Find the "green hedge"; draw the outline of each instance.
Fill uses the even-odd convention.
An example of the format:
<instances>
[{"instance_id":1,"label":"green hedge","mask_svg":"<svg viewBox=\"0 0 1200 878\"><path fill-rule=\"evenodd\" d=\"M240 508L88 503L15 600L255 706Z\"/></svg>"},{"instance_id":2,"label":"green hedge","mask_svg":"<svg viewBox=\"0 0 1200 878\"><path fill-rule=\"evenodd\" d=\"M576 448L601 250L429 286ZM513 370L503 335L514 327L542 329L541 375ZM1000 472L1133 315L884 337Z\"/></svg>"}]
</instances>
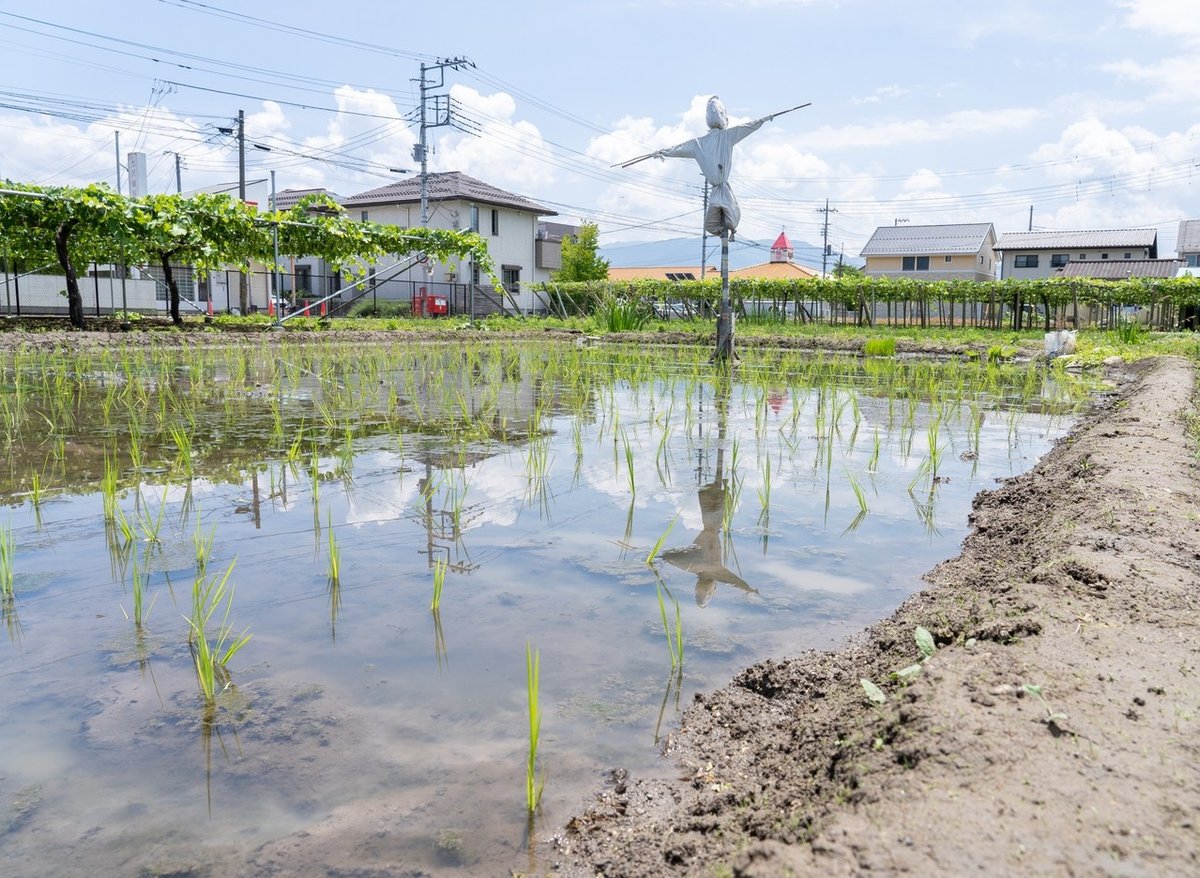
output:
<instances>
[{"instance_id":1,"label":"green hedge","mask_svg":"<svg viewBox=\"0 0 1200 878\"><path fill-rule=\"evenodd\" d=\"M1082 306L1154 306L1175 308L1200 305L1200 278L1142 279L1111 281L1077 278L1064 278L978 282L965 280L927 281L907 278L856 277L850 278L770 280L736 279L730 281L731 298L739 304L751 299L781 305L787 302L820 302L851 310L873 303L947 304L988 303L1011 306L1022 302L1056 309L1077 302ZM720 279L697 281L635 280L537 284L534 289L545 292L551 302L574 314L591 314L601 302L616 296L649 302L683 300L717 302L720 296Z\"/></svg>"}]
</instances>

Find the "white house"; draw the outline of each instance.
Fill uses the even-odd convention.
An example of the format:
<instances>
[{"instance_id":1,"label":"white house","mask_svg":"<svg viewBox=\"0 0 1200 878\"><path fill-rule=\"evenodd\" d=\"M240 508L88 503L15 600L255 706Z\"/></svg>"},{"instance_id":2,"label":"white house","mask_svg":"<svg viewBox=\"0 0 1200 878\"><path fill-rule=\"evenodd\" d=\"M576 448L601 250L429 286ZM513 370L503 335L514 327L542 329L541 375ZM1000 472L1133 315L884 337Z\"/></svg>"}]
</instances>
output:
<instances>
[{"instance_id":1,"label":"white house","mask_svg":"<svg viewBox=\"0 0 1200 878\"><path fill-rule=\"evenodd\" d=\"M1157 259L1157 231L1150 228L1063 231L1011 232L1001 234L995 248L1001 259L1002 270L1001 277L1023 279L1050 277L1071 262L1143 260Z\"/></svg>"},{"instance_id":2,"label":"white house","mask_svg":"<svg viewBox=\"0 0 1200 878\"><path fill-rule=\"evenodd\" d=\"M522 283L549 281L551 272L561 266L561 245L543 231L539 237L539 217L558 215L554 211L523 196L502 190L460 172L427 174L427 227L437 229L469 229L478 232L485 240L503 286L513 295L520 295ZM421 180L416 176L344 198L342 204L352 218L409 228L421 226ZM413 267L399 276L413 284L467 284L485 293L491 288L488 279L479 277L479 267L465 260L448 263Z\"/></svg>"}]
</instances>

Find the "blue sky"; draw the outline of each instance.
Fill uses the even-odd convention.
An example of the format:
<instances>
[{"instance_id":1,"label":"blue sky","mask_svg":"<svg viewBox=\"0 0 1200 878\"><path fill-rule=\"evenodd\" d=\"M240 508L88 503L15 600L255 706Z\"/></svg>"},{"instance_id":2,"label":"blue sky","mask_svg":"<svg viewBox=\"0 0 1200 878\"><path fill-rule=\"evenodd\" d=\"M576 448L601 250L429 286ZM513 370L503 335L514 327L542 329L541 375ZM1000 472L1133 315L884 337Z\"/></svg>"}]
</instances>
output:
<instances>
[{"instance_id":1,"label":"blue sky","mask_svg":"<svg viewBox=\"0 0 1200 878\"><path fill-rule=\"evenodd\" d=\"M706 96L718 93L738 121L811 101L813 106L770 122L737 148L732 182L743 209L741 237L819 241L825 199L830 199L830 244L855 255L877 225L988 221L1007 231L1034 229L1157 227L1161 255L1172 255L1179 219L1200 217L1200 21L1194 0L1011 0L1002 4L867 0L651 0L416 3L132 0L111 4L6 0L0 20L0 176L41 184L115 183L114 131L120 131L121 150L146 152L151 191L174 191L174 152L182 156L184 190L237 183L237 153L232 139L217 132L245 110L250 148L247 176L258 181L275 169L278 189L324 186L345 196L397 179L389 168L411 169L418 66L439 57L467 57L475 66L445 73L456 126L433 129L431 171L458 170L554 207L566 222L597 221L604 244L699 234L702 195L698 170L686 160L650 161L622 171L611 164L703 133ZM253 184L250 197L265 201L266 185Z\"/></svg>"}]
</instances>

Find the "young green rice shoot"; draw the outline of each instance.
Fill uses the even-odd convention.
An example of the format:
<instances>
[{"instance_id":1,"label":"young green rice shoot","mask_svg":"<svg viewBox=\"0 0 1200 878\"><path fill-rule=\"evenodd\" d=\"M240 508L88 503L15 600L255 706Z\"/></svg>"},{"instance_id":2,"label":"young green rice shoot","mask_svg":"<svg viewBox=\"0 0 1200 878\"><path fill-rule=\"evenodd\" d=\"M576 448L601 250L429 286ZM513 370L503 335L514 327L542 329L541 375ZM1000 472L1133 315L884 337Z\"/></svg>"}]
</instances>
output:
<instances>
[{"instance_id":1,"label":"young green rice shoot","mask_svg":"<svg viewBox=\"0 0 1200 878\"><path fill-rule=\"evenodd\" d=\"M229 620L235 590L228 581L236 563L232 561L222 576L198 575L193 583L191 615L187 620L189 624L189 643L202 696L207 704L211 705L218 694L231 683L226 664L252 639L247 629L236 635ZM213 631L214 616L221 611L219 623Z\"/></svg>"},{"instance_id":2,"label":"young green rice shoot","mask_svg":"<svg viewBox=\"0 0 1200 878\"><path fill-rule=\"evenodd\" d=\"M656 591L660 613L670 653L672 671L682 670L684 653L684 646L680 604L666 588L661 579L656 576ZM669 597L674 607L674 626L669 625L665 596Z\"/></svg>"},{"instance_id":3,"label":"young green rice shoot","mask_svg":"<svg viewBox=\"0 0 1200 878\"><path fill-rule=\"evenodd\" d=\"M448 563L446 559L439 558L434 562L433 573L433 592L430 606L430 610L435 613L439 612L441 599L444 586L446 573L448 568Z\"/></svg>"},{"instance_id":4,"label":"young green rice shoot","mask_svg":"<svg viewBox=\"0 0 1200 878\"><path fill-rule=\"evenodd\" d=\"M652 566L657 556L661 550L673 528L678 520L678 514L671 521L665 530L658 538L648 555L645 562L648 566Z\"/></svg>"},{"instance_id":5,"label":"young green rice shoot","mask_svg":"<svg viewBox=\"0 0 1200 878\"><path fill-rule=\"evenodd\" d=\"M14 593L14 575L15 541L11 526L0 528L0 599L12 601Z\"/></svg>"},{"instance_id":6,"label":"young green rice shoot","mask_svg":"<svg viewBox=\"0 0 1200 878\"><path fill-rule=\"evenodd\" d=\"M527 811L532 814L539 806L544 787L544 774L539 778L537 772L537 759L542 717L539 704L540 652L534 650L527 641L526 654L528 709L529 723L529 746L527 760L526 783L526 799Z\"/></svg>"},{"instance_id":7,"label":"young green rice shoot","mask_svg":"<svg viewBox=\"0 0 1200 878\"><path fill-rule=\"evenodd\" d=\"M331 519L331 513L327 513L327 548L329 579L332 584L340 584L340 549L337 542Z\"/></svg>"}]
</instances>

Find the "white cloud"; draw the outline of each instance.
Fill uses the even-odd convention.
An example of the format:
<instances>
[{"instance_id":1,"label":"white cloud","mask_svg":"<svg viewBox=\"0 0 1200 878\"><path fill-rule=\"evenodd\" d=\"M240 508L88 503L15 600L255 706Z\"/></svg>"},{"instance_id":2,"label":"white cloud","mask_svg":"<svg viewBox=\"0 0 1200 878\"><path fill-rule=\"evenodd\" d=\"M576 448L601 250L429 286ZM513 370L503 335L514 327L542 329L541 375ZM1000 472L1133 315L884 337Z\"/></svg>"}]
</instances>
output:
<instances>
[{"instance_id":1,"label":"white cloud","mask_svg":"<svg viewBox=\"0 0 1200 878\"><path fill-rule=\"evenodd\" d=\"M437 168L444 170L459 170L498 186L519 191L534 184L542 188L556 178L554 158L545 143L539 129L530 122L516 119L517 105L513 98L505 93L485 95L474 89L463 85L453 85L449 92L456 106L451 112L457 123L474 133L465 134L457 131L439 136L434 160Z\"/></svg>"},{"instance_id":2,"label":"white cloud","mask_svg":"<svg viewBox=\"0 0 1200 878\"><path fill-rule=\"evenodd\" d=\"M894 145L937 142L963 138L1012 133L1028 127L1044 116L1044 111L1033 108L1009 108L992 111L974 110L957 111L932 119L893 119L870 125L853 125L836 128L827 126L799 135L798 140L823 150L851 148L878 149Z\"/></svg>"},{"instance_id":3,"label":"white cloud","mask_svg":"<svg viewBox=\"0 0 1200 878\"><path fill-rule=\"evenodd\" d=\"M892 99L908 95L911 91L896 84L892 84L877 89L869 95L861 98L851 98L852 103L858 105L878 103L885 99Z\"/></svg>"},{"instance_id":4,"label":"white cloud","mask_svg":"<svg viewBox=\"0 0 1200 878\"><path fill-rule=\"evenodd\" d=\"M1117 5L1127 11L1124 22L1127 27L1156 34L1177 37L1189 42L1200 42L1200 20L1194 0L1119 0Z\"/></svg>"}]
</instances>

